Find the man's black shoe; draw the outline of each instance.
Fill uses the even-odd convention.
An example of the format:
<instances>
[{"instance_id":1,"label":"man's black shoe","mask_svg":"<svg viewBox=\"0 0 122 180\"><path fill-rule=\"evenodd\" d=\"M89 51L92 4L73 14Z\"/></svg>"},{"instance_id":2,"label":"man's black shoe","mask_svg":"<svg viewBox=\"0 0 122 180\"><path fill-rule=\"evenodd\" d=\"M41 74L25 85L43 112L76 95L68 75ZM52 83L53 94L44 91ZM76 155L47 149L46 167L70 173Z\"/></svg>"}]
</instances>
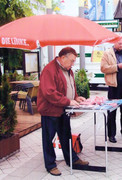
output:
<instances>
[{"instance_id":1,"label":"man's black shoe","mask_svg":"<svg viewBox=\"0 0 122 180\"><path fill-rule=\"evenodd\" d=\"M115 143L117 142L116 138L114 137L110 137L109 140L110 142Z\"/></svg>"},{"instance_id":2,"label":"man's black shoe","mask_svg":"<svg viewBox=\"0 0 122 180\"><path fill-rule=\"evenodd\" d=\"M121 135L122 133L122 128L120 131Z\"/></svg>"}]
</instances>

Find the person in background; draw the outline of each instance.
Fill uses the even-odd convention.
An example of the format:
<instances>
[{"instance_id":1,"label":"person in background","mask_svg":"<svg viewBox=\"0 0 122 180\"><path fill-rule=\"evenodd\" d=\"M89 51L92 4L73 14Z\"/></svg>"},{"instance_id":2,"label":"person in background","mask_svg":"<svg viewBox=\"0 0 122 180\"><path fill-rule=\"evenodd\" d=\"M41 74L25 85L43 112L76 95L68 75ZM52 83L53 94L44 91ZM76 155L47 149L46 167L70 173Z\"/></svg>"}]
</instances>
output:
<instances>
[{"instance_id":1,"label":"person in background","mask_svg":"<svg viewBox=\"0 0 122 180\"><path fill-rule=\"evenodd\" d=\"M69 47L65 47L67 48L63 48L59 53L59 56L57 57L53 60L47 65L45 67L42 72L40 76L40 82L37 100L37 106L38 110L41 115L42 133L43 151L44 157L45 167L50 174L57 176L61 175L61 173L57 167L55 160L56 160L56 157L52 141L54 137L56 132L57 132L61 145L65 161L68 166L70 165L69 141L71 137L70 116L67 115L64 110L66 106L75 106L79 107L80 102L85 100L85 98L84 97L80 97L77 95L73 72L71 69L74 64L76 60L77 54L76 52L73 48ZM80 159L79 158L73 149L72 150L72 159L73 165L88 165L89 163L88 161L84 161Z\"/></svg>"},{"instance_id":2,"label":"person in background","mask_svg":"<svg viewBox=\"0 0 122 180\"><path fill-rule=\"evenodd\" d=\"M108 92L108 99L122 99L122 37L121 37L118 42L116 42L112 48L105 52L102 58L101 63L101 70L105 75L105 79L106 83L109 87ZM109 141L113 143L116 143L117 141L115 137L116 135L116 110L112 112L109 112L108 115L108 133ZM122 106L120 106L120 117L121 129L120 131L122 135Z\"/></svg>"}]
</instances>

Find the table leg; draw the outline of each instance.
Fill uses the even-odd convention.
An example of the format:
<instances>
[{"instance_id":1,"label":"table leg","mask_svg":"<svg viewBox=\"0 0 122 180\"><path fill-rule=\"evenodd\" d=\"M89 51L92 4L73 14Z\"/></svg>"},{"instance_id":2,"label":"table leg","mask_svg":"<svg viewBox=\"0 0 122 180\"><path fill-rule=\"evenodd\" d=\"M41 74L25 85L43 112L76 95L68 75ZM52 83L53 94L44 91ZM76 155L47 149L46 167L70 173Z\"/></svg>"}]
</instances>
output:
<instances>
[{"instance_id":1,"label":"table leg","mask_svg":"<svg viewBox=\"0 0 122 180\"><path fill-rule=\"evenodd\" d=\"M105 155L106 163L105 161L106 165L106 171L107 173L108 166L108 162L107 149L107 116L104 112L104 119L105 123L104 121L105 125Z\"/></svg>"},{"instance_id":2,"label":"table leg","mask_svg":"<svg viewBox=\"0 0 122 180\"><path fill-rule=\"evenodd\" d=\"M96 111L94 114L94 147L96 147Z\"/></svg>"},{"instance_id":3,"label":"table leg","mask_svg":"<svg viewBox=\"0 0 122 180\"><path fill-rule=\"evenodd\" d=\"M69 140L69 145L70 157L70 171L72 175L72 142L70 138Z\"/></svg>"},{"instance_id":4,"label":"table leg","mask_svg":"<svg viewBox=\"0 0 122 180\"><path fill-rule=\"evenodd\" d=\"M105 170L107 173L108 162L108 158L107 153L108 149L107 144L107 114L105 113L103 113L104 117L105 133L105 147L103 146L96 146L95 144L95 150L104 151L105 151Z\"/></svg>"}]
</instances>

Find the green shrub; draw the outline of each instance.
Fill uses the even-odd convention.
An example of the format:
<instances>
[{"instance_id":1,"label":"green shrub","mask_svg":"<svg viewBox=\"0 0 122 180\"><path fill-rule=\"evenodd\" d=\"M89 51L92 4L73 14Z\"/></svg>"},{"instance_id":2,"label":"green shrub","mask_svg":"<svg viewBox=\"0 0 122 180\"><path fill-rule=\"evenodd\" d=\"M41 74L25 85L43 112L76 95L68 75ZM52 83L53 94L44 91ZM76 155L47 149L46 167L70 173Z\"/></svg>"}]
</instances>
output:
<instances>
[{"instance_id":1,"label":"green shrub","mask_svg":"<svg viewBox=\"0 0 122 180\"><path fill-rule=\"evenodd\" d=\"M80 70L75 73L75 80L77 92L79 96L82 96L86 98L89 98L90 94L89 85L89 81L87 77L86 73L84 69L83 69L81 70Z\"/></svg>"},{"instance_id":2,"label":"green shrub","mask_svg":"<svg viewBox=\"0 0 122 180\"><path fill-rule=\"evenodd\" d=\"M16 77L16 81L20 81L24 80L24 76L22 74L18 74Z\"/></svg>"},{"instance_id":3,"label":"green shrub","mask_svg":"<svg viewBox=\"0 0 122 180\"><path fill-rule=\"evenodd\" d=\"M36 80L36 79L35 75L31 75L30 76L26 76L25 75L24 80Z\"/></svg>"},{"instance_id":4,"label":"green shrub","mask_svg":"<svg viewBox=\"0 0 122 180\"><path fill-rule=\"evenodd\" d=\"M10 93L10 89L9 84L7 80L7 76L5 75L4 74L2 82L2 86L0 88L0 140L2 137L6 137L11 135L11 134L14 130L17 123L16 117L16 113L14 105L14 101L11 98Z\"/></svg>"},{"instance_id":5,"label":"green shrub","mask_svg":"<svg viewBox=\"0 0 122 180\"><path fill-rule=\"evenodd\" d=\"M16 70L13 74L13 72L9 72L7 76L6 74L8 81L15 81L28 80L35 80L38 79L34 76L36 75L31 74L33 75L30 74L28 77L28 75L24 76L22 74L18 74Z\"/></svg>"},{"instance_id":6,"label":"green shrub","mask_svg":"<svg viewBox=\"0 0 122 180\"><path fill-rule=\"evenodd\" d=\"M17 81L25 79L24 78L24 77L22 74L18 74L17 71L14 71L14 73L10 72L9 73L7 76L8 76L8 80L11 81Z\"/></svg>"}]
</instances>

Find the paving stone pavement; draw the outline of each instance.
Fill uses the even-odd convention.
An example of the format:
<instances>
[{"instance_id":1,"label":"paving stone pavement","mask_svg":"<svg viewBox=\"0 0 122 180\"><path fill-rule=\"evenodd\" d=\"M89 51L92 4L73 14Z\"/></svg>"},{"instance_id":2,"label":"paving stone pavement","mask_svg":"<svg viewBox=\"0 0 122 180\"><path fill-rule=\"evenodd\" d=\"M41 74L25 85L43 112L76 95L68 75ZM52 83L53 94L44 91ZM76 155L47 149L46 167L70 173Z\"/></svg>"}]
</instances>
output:
<instances>
[{"instance_id":1,"label":"paving stone pavement","mask_svg":"<svg viewBox=\"0 0 122 180\"><path fill-rule=\"evenodd\" d=\"M81 180L122 180L122 152L108 152L108 170L107 174L102 172L95 172L79 170L73 170L73 174L70 173L70 168L66 165L60 150L55 152L59 154L57 154L57 165L62 174L61 176L57 177L51 175L45 170L42 151L41 128L25 136L20 139L20 151L6 160L0 163L0 180L53 180L51 179L73 180L77 179ZM81 133L81 139L83 146L83 151L78 155L81 159L89 161L91 165L105 166L105 151L94 151L94 128L93 113L83 113L77 117L73 117L71 120L72 133L77 133L75 134ZM97 145L104 145L104 123L103 116L101 113L97 113L97 123L96 132L97 136L96 141ZM117 113L117 143L115 144L108 142L108 145L117 146L122 147L122 137L120 133L120 125L119 118L120 114L118 108ZM91 91L91 96L106 96L108 92L104 91Z\"/></svg>"}]
</instances>

